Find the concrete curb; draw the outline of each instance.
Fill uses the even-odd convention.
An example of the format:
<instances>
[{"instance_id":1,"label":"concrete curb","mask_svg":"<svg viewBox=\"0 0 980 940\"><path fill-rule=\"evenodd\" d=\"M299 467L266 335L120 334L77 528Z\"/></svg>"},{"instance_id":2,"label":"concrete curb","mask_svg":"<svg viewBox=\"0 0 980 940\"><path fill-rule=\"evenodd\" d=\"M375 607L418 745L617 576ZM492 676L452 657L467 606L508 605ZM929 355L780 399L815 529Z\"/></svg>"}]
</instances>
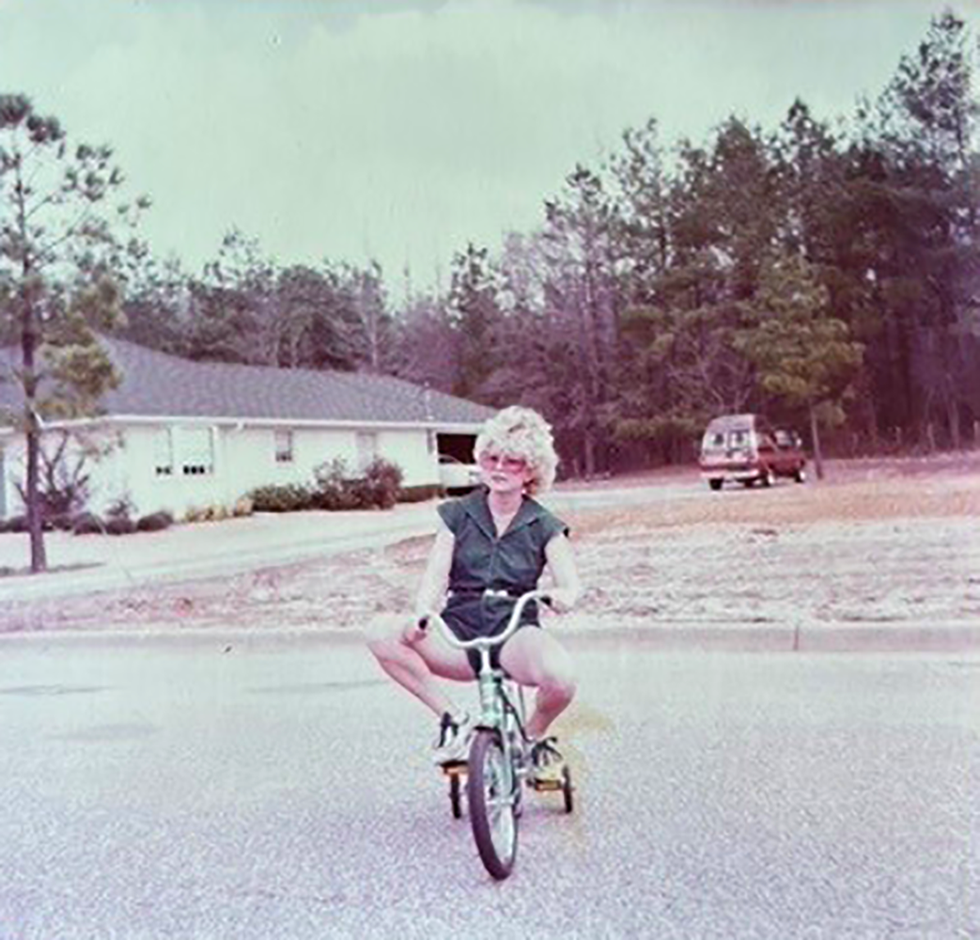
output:
<instances>
[{"instance_id":1,"label":"concrete curb","mask_svg":"<svg viewBox=\"0 0 980 940\"><path fill-rule=\"evenodd\" d=\"M735 624L722 627L705 625L677 627L658 625L641 628L554 629L571 650L627 650L641 648L683 652L774 653L980 653L980 626L959 621L924 627L909 625L873 626L837 623L802 629L769 625ZM319 647L362 645L363 640L358 631L315 628L285 628L269 630L224 628L184 628L168 625L121 630L48 630L0 633L0 645L43 648L81 646L152 649L177 645L193 650L209 650L216 653L283 650L305 645Z\"/></svg>"}]
</instances>

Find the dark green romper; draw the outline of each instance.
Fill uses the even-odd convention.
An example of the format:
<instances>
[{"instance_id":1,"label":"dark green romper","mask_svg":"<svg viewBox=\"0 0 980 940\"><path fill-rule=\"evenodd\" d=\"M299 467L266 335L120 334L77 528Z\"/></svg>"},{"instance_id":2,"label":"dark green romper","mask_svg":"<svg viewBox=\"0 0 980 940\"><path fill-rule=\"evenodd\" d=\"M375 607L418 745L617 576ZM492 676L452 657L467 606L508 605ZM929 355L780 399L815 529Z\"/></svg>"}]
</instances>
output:
<instances>
[{"instance_id":1,"label":"dark green romper","mask_svg":"<svg viewBox=\"0 0 980 940\"><path fill-rule=\"evenodd\" d=\"M539 503L527 496L504 534L498 538L487 503L487 491L482 487L465 497L445 502L438 507L439 515L456 538L449 580L449 596L442 615L447 625L461 639L493 635L504 629L516 598L527 591L534 590L546 564L545 547L557 533L569 534L567 526ZM539 626L537 604L529 603L522 613L521 626ZM479 669L479 654L473 649L467 653L475 674ZM498 665L499 648L494 648L492 659L494 665ZM491 595L484 593L489 589L499 594ZM497 596L505 591L508 596Z\"/></svg>"}]
</instances>

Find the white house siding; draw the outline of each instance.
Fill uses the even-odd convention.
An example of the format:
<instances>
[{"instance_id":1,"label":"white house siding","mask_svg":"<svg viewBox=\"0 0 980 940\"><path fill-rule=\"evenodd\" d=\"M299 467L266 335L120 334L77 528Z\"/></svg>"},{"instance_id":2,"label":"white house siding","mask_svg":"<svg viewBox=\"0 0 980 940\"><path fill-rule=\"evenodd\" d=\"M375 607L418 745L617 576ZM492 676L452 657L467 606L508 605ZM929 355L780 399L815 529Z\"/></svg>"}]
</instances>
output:
<instances>
[{"instance_id":1,"label":"white house siding","mask_svg":"<svg viewBox=\"0 0 980 940\"><path fill-rule=\"evenodd\" d=\"M246 426L241 429L225 428L223 438L225 461L227 498L233 502L238 497L259 486L274 484L307 484L313 481L315 468L325 462L340 456L353 468L356 454L354 430L343 429L301 428L282 426ZM276 461L276 430L291 430L293 434L293 460L289 462Z\"/></svg>"},{"instance_id":2,"label":"white house siding","mask_svg":"<svg viewBox=\"0 0 980 940\"><path fill-rule=\"evenodd\" d=\"M398 465L403 471L403 486L412 486L435 485L438 481L438 458L434 448L435 436L431 435L424 429L386 429L379 432L378 455ZM433 445L431 451L429 444L430 438Z\"/></svg>"},{"instance_id":3,"label":"white house siding","mask_svg":"<svg viewBox=\"0 0 980 940\"><path fill-rule=\"evenodd\" d=\"M23 486L26 475L26 450L25 439L19 435L11 435L0 443L4 456L0 462L3 472L0 482L0 517L17 515L26 512L17 484ZM108 505L121 490L114 483L118 471L113 462L114 457L95 457L90 454L85 457L84 473L89 476L88 488L93 497L102 495L104 505ZM104 446L116 441L116 433L97 428L88 431L85 436L89 445ZM77 438L71 437L62 458L73 468L82 447ZM41 445L45 452L52 455L60 443L60 432L50 431L42 435Z\"/></svg>"},{"instance_id":4,"label":"white house siding","mask_svg":"<svg viewBox=\"0 0 980 940\"><path fill-rule=\"evenodd\" d=\"M265 426L191 421L170 423L133 423L99 431L98 440L116 442L114 449L98 461L89 460L90 494L87 508L101 514L115 501L128 498L138 515L165 509L179 518L192 508L223 506L230 509L238 499L256 487L273 484L312 483L317 466L339 457L356 473L360 462L376 455L397 464L402 469L404 486L432 485L438 483L438 462L433 447L435 436L423 428L357 427L344 428L290 427L286 425ZM9 516L24 510L13 481L24 477L23 438L10 438L4 448L5 491L0 503ZM182 459L185 454L183 443L208 428L212 441L212 473L185 474ZM158 473L157 434L170 427L173 441L173 466L169 474ZM276 430L293 431L293 460L288 462L276 461Z\"/></svg>"}]
</instances>

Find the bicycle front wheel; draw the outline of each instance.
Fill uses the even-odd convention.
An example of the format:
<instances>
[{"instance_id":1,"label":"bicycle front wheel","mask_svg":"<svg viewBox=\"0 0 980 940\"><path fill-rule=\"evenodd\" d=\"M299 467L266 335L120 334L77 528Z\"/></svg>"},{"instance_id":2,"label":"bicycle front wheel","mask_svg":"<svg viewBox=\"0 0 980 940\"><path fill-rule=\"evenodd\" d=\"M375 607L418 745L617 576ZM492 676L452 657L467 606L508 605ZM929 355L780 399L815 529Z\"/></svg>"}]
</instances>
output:
<instances>
[{"instance_id":1,"label":"bicycle front wheel","mask_svg":"<svg viewBox=\"0 0 980 940\"><path fill-rule=\"evenodd\" d=\"M517 807L518 785L513 769L509 764L498 734L492 730L482 729L474 735L469 752L468 798L473 834L481 860L489 873L496 879L502 880L508 877L513 869L516 858L518 839Z\"/></svg>"}]
</instances>

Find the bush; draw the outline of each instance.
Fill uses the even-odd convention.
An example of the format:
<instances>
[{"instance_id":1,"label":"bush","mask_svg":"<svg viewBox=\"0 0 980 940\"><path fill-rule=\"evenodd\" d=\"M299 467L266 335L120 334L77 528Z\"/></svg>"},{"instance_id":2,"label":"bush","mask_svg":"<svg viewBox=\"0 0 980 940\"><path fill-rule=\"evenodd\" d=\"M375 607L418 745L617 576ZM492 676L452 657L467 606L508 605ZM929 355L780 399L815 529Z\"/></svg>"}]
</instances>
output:
<instances>
[{"instance_id":1,"label":"bush","mask_svg":"<svg viewBox=\"0 0 980 940\"><path fill-rule=\"evenodd\" d=\"M315 469L316 488L313 494L313 503L318 508L329 510L342 510L376 508L391 508L396 502L403 474L398 466L381 458L376 458L365 468L363 476L351 477L345 462L339 458L321 465Z\"/></svg>"},{"instance_id":2,"label":"bush","mask_svg":"<svg viewBox=\"0 0 980 940\"><path fill-rule=\"evenodd\" d=\"M376 458L366 467L363 480L359 482L358 488L362 503L366 507L376 506L383 509L389 509L395 505L403 476L402 470L397 465L382 458Z\"/></svg>"},{"instance_id":3,"label":"bush","mask_svg":"<svg viewBox=\"0 0 980 940\"><path fill-rule=\"evenodd\" d=\"M398 502L407 503L422 502L443 496L443 489L440 485L434 484L428 485L421 485L399 488L397 498Z\"/></svg>"},{"instance_id":4,"label":"bush","mask_svg":"<svg viewBox=\"0 0 980 940\"><path fill-rule=\"evenodd\" d=\"M355 480L351 478L345 461L341 458L337 458L332 461L319 465L314 472L316 486L312 494L314 508L334 511L358 508L359 496L354 491Z\"/></svg>"},{"instance_id":5,"label":"bush","mask_svg":"<svg viewBox=\"0 0 980 940\"><path fill-rule=\"evenodd\" d=\"M121 535L130 534L136 531L136 523L127 516L120 515L107 519L105 527L106 532L111 535Z\"/></svg>"},{"instance_id":6,"label":"bush","mask_svg":"<svg viewBox=\"0 0 980 940\"><path fill-rule=\"evenodd\" d=\"M69 513L61 513L45 518L46 525L55 530L62 531L71 531L73 526L74 516Z\"/></svg>"},{"instance_id":7,"label":"bush","mask_svg":"<svg viewBox=\"0 0 980 940\"><path fill-rule=\"evenodd\" d=\"M216 521L221 521L230 517L231 513L226 507L220 504L214 504L209 506L199 507L190 507L184 512L183 521L189 523Z\"/></svg>"},{"instance_id":8,"label":"bush","mask_svg":"<svg viewBox=\"0 0 980 940\"><path fill-rule=\"evenodd\" d=\"M130 519L135 512L135 507L131 499L128 494L124 494L113 501L106 510L106 517L109 519Z\"/></svg>"},{"instance_id":9,"label":"bush","mask_svg":"<svg viewBox=\"0 0 980 940\"><path fill-rule=\"evenodd\" d=\"M247 496L243 496L236 501L232 509L232 515L236 517L243 517L252 515L254 510L254 505L252 500Z\"/></svg>"},{"instance_id":10,"label":"bush","mask_svg":"<svg viewBox=\"0 0 980 940\"><path fill-rule=\"evenodd\" d=\"M101 519L96 515L90 512L85 512L73 517L72 530L75 535L97 534L101 534L105 532L105 527Z\"/></svg>"},{"instance_id":11,"label":"bush","mask_svg":"<svg viewBox=\"0 0 980 940\"><path fill-rule=\"evenodd\" d=\"M172 514L166 511L160 511L143 516L139 519L136 524L137 531L160 531L168 528L173 524L174 520Z\"/></svg>"},{"instance_id":12,"label":"bush","mask_svg":"<svg viewBox=\"0 0 980 940\"><path fill-rule=\"evenodd\" d=\"M308 486L297 484L270 485L257 488L251 491L248 495L255 511L266 512L285 512L298 511L313 508L315 504L313 494Z\"/></svg>"}]
</instances>

